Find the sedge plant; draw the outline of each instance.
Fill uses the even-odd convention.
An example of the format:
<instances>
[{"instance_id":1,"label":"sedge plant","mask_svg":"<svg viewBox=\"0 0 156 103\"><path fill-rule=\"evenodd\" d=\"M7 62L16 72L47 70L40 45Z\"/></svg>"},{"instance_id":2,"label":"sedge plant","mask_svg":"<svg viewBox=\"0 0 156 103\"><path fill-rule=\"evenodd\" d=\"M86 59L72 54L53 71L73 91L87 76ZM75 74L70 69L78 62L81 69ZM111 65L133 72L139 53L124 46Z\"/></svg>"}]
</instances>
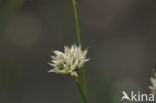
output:
<instances>
[{"instance_id":1,"label":"sedge plant","mask_svg":"<svg viewBox=\"0 0 156 103\"><path fill-rule=\"evenodd\" d=\"M86 57L88 52L88 49L82 50L81 45L80 32L79 28L78 15L77 11L76 0L72 0L73 4L73 8L75 21L77 37L77 44L78 45L74 44L71 46L65 46L64 48L64 52L58 51L56 50L52 52L56 55L55 56L51 56L52 60L48 64L52 66L54 68L48 71L50 72L54 72L58 74L66 75L70 74L74 79L76 83L81 95L84 102L84 103L88 103L87 101L86 90L85 79L84 64L90 60ZM80 70L81 78L81 84L79 78L79 77L77 73L77 70Z\"/></svg>"}]
</instances>

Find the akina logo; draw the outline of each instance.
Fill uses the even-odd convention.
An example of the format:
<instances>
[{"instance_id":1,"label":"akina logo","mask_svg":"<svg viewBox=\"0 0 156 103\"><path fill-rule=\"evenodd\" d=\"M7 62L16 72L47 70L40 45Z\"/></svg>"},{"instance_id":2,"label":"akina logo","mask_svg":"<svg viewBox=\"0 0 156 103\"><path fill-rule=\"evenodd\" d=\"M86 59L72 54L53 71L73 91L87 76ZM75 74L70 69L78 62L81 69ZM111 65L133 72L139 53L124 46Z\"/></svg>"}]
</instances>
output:
<instances>
[{"instance_id":1,"label":"akina logo","mask_svg":"<svg viewBox=\"0 0 156 103\"><path fill-rule=\"evenodd\" d=\"M138 102L143 101L149 101L147 102L155 101L154 95L152 94L142 94L139 90L136 94L134 91L129 92L131 93L129 94L124 91L122 91L122 95L123 95L121 99L121 101L127 100L128 101L133 101L137 102L138 100Z\"/></svg>"}]
</instances>

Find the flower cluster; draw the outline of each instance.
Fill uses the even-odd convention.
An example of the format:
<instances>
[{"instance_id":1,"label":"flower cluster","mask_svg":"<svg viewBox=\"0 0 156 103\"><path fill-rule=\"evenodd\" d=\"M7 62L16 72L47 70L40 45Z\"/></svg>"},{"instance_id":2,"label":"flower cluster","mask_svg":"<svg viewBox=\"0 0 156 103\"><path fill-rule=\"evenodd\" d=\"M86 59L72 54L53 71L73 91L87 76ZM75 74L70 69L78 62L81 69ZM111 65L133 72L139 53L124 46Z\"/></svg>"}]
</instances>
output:
<instances>
[{"instance_id":1,"label":"flower cluster","mask_svg":"<svg viewBox=\"0 0 156 103\"><path fill-rule=\"evenodd\" d=\"M55 56L51 56L52 59L50 63L48 64L55 68L51 69L53 70L49 70L49 72L55 72L59 74L71 74L73 76L77 76L76 70L82 68L83 65L88 61L90 60L86 58L87 52L88 54L87 48L86 50L82 50L81 47L81 46L72 45L71 47L67 46L65 46L64 53L59 51L54 51Z\"/></svg>"},{"instance_id":2,"label":"flower cluster","mask_svg":"<svg viewBox=\"0 0 156 103\"><path fill-rule=\"evenodd\" d=\"M151 89L152 94L156 95L156 78L151 77L153 78L149 79L151 80L152 86L148 87Z\"/></svg>"}]
</instances>

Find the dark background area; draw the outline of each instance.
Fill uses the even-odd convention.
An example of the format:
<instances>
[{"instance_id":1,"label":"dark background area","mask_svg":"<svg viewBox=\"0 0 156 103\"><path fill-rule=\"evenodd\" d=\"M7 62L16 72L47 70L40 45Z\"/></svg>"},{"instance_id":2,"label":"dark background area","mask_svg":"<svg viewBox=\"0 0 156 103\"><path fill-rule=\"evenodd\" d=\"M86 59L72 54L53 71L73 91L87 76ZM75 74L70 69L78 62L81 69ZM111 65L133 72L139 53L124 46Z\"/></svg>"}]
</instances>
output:
<instances>
[{"instance_id":1,"label":"dark background area","mask_svg":"<svg viewBox=\"0 0 156 103\"><path fill-rule=\"evenodd\" d=\"M48 63L52 54L51 50L63 50L64 45L69 45L77 43L74 21L72 4L72 0L0 0L0 103L82 103L82 100L76 85L72 77L60 75L53 73L47 73L52 68L46 63ZM83 48L88 48L89 52L88 57L92 59L85 66L87 91L89 103L120 103L123 90L127 91L141 91L141 93L150 93L148 86L151 85L149 78L152 76L152 69L156 64L156 11L155 0L77 0L80 25L80 30Z\"/></svg>"}]
</instances>

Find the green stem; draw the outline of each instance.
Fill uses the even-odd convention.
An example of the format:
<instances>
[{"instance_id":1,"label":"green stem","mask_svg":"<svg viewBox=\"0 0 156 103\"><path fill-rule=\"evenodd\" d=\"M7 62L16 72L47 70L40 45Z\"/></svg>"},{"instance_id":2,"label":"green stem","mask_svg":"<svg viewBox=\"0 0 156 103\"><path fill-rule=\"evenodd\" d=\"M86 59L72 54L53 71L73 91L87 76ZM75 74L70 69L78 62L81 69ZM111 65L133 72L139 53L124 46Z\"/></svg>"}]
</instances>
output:
<instances>
[{"instance_id":1,"label":"green stem","mask_svg":"<svg viewBox=\"0 0 156 103\"><path fill-rule=\"evenodd\" d=\"M84 101L84 103L87 103L87 99L83 89L82 89L80 85L79 80L77 77L74 77L74 81L75 80L79 90L82 97Z\"/></svg>"},{"instance_id":2,"label":"green stem","mask_svg":"<svg viewBox=\"0 0 156 103\"><path fill-rule=\"evenodd\" d=\"M156 73L154 68L153 67L152 71L155 78L156 78Z\"/></svg>"},{"instance_id":3,"label":"green stem","mask_svg":"<svg viewBox=\"0 0 156 103\"><path fill-rule=\"evenodd\" d=\"M76 0L73 0L73 7L75 19L76 26L77 36L78 44L80 47L81 43L80 35L79 24L78 17L76 4Z\"/></svg>"},{"instance_id":4,"label":"green stem","mask_svg":"<svg viewBox=\"0 0 156 103\"><path fill-rule=\"evenodd\" d=\"M76 0L72 0L73 2L73 7L75 19L76 29L77 33L77 37L78 45L81 46L80 32L79 27L78 16L76 4ZM81 75L82 83L82 87L85 94L86 96L86 88L85 81L85 77L84 66L81 70Z\"/></svg>"},{"instance_id":5,"label":"green stem","mask_svg":"<svg viewBox=\"0 0 156 103\"><path fill-rule=\"evenodd\" d=\"M85 78L85 74L84 67L82 67L80 71L81 71L82 86L85 94L86 96L86 91Z\"/></svg>"}]
</instances>

